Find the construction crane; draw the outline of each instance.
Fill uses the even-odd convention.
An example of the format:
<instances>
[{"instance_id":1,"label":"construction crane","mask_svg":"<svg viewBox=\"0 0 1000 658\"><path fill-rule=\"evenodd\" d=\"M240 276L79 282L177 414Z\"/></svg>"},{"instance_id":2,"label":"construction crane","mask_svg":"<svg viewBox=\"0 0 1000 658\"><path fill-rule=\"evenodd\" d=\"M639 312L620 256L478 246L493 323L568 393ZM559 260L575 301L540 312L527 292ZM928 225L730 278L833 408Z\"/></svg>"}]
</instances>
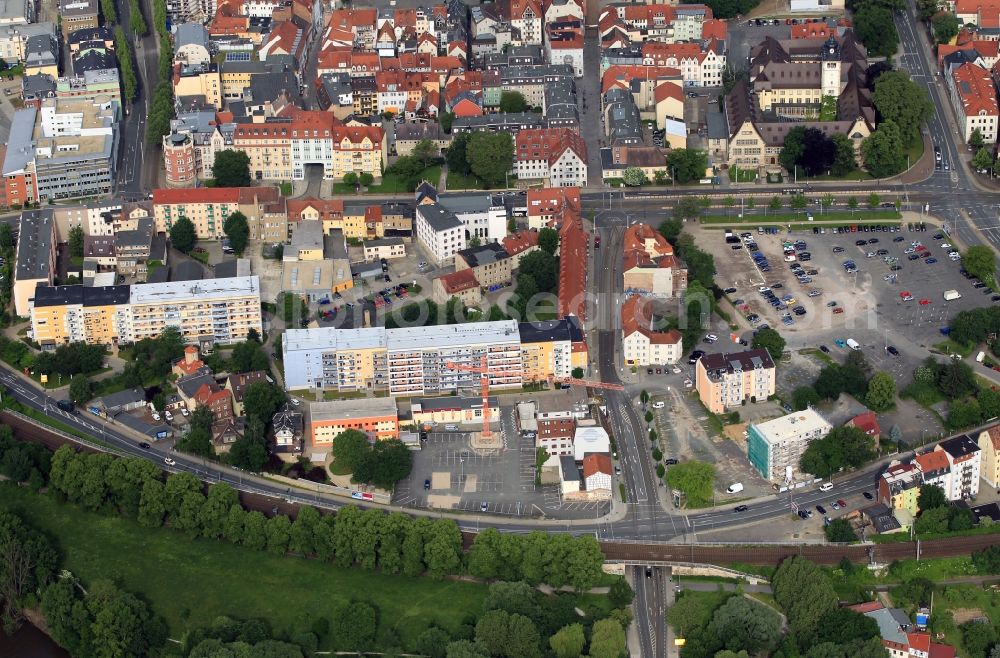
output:
<instances>
[{"instance_id":1,"label":"construction crane","mask_svg":"<svg viewBox=\"0 0 1000 658\"><path fill-rule=\"evenodd\" d=\"M621 391L625 390L624 386L617 384L575 378L559 377L550 376L548 379L550 385L555 383L573 386L589 387L607 390L616 390Z\"/></svg>"},{"instance_id":2,"label":"construction crane","mask_svg":"<svg viewBox=\"0 0 1000 658\"><path fill-rule=\"evenodd\" d=\"M480 374L480 378L482 397L483 426L482 435L484 442L489 442L492 438L492 433L490 429L489 383L489 370L487 366L487 358L485 354L481 356L480 366L475 366L460 364L453 362L446 362L444 367L455 370Z\"/></svg>"}]
</instances>

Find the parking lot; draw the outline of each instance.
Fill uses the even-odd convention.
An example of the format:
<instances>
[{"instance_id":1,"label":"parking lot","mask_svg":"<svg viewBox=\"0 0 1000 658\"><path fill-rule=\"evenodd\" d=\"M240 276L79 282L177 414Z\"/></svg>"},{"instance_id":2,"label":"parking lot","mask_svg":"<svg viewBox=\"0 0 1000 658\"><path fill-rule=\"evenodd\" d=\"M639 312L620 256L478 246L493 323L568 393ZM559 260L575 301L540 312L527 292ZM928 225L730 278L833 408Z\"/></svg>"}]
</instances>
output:
<instances>
[{"instance_id":1,"label":"parking lot","mask_svg":"<svg viewBox=\"0 0 1000 658\"><path fill-rule=\"evenodd\" d=\"M470 448L471 425L461 426L462 431L429 433L420 450L413 453L413 469L409 478L398 483L392 502L397 505L424 508L447 509L469 512L528 517L586 518L604 515L609 511L609 502L578 502L561 500L558 485L537 486L534 480L535 446L533 440L523 440L514 422L515 411L513 406L503 406L499 431L503 433L504 450L494 454L480 453Z\"/></svg>"},{"instance_id":2,"label":"parking lot","mask_svg":"<svg viewBox=\"0 0 1000 658\"><path fill-rule=\"evenodd\" d=\"M950 260L948 251L959 248L947 235L931 226L922 231L908 228L905 222L895 231L838 233L826 228L824 232L778 230L775 234L759 233L757 227L740 229L736 234L750 232L751 238L769 263L770 271L763 271L756 265L745 242L735 251L720 231L706 231L702 244L714 254L719 274L717 280L742 315L743 339L750 339L752 328L768 325L781 331L791 349L825 346L831 355L848 353L847 339L856 340L874 367L901 376L906 383L913 367L927 355L927 350L944 339L940 331L958 311L998 302L989 288L977 288L961 274L961 261ZM785 262L783 245L799 241L795 262ZM798 264L809 280L802 284L790 268ZM944 290L956 289L962 296L949 302L943 298ZM706 351L732 349L723 345L712 345ZM800 262L802 251L811 254L808 261ZM854 262L854 268L844 268L847 261ZM891 345L898 354L886 352ZM820 292L809 298L810 291Z\"/></svg>"}]
</instances>

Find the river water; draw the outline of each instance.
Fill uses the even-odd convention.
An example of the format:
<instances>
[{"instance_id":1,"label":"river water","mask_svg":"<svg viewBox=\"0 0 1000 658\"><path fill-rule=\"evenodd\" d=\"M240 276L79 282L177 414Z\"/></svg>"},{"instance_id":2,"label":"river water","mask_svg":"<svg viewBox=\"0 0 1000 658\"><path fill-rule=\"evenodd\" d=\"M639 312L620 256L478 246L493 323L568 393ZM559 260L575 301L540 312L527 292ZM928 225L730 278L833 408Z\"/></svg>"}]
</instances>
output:
<instances>
[{"instance_id":1,"label":"river water","mask_svg":"<svg viewBox=\"0 0 1000 658\"><path fill-rule=\"evenodd\" d=\"M57 645L46 635L30 624L25 623L13 636L8 636L0 629L0 658L69 658L70 654Z\"/></svg>"}]
</instances>

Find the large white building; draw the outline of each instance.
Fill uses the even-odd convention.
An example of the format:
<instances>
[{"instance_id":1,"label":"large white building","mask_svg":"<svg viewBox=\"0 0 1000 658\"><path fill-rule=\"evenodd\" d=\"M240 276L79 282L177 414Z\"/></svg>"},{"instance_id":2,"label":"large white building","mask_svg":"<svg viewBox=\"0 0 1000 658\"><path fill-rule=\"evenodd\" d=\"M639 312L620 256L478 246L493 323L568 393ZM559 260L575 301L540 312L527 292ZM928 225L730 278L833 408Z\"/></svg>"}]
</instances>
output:
<instances>
[{"instance_id":1,"label":"large white building","mask_svg":"<svg viewBox=\"0 0 1000 658\"><path fill-rule=\"evenodd\" d=\"M567 128L548 128L546 129L528 129L519 131L515 139L514 166L518 179L523 181L542 180L547 187L584 187L587 181L587 152L585 142L576 130Z\"/></svg>"},{"instance_id":2,"label":"large white building","mask_svg":"<svg viewBox=\"0 0 1000 658\"><path fill-rule=\"evenodd\" d=\"M417 239L428 251L432 259L439 265L453 264L455 253L465 248L467 243L465 225L455 214L437 203L417 205L415 223Z\"/></svg>"},{"instance_id":3,"label":"large white building","mask_svg":"<svg viewBox=\"0 0 1000 658\"><path fill-rule=\"evenodd\" d=\"M800 458L811 441L825 437L834 427L815 411L810 408L762 423L749 425L747 443L748 458L752 466L766 479L773 482L781 482L785 480L790 468L794 477L798 472Z\"/></svg>"},{"instance_id":4,"label":"large white building","mask_svg":"<svg viewBox=\"0 0 1000 658\"><path fill-rule=\"evenodd\" d=\"M941 442L935 448L935 452L943 452L947 457L949 465L949 476L944 487L946 495L949 500L969 499L978 495L981 472L982 451L976 441L969 436L964 434Z\"/></svg>"},{"instance_id":5,"label":"large white building","mask_svg":"<svg viewBox=\"0 0 1000 658\"><path fill-rule=\"evenodd\" d=\"M480 368L484 355L491 389L516 388L523 384L521 347L518 322L505 321L388 329L378 327L344 330L325 328L286 331L282 345L286 389L291 390L313 388L335 388L341 390L387 389L391 395L435 395L454 391L479 392L480 374L454 367Z\"/></svg>"},{"instance_id":6,"label":"large white building","mask_svg":"<svg viewBox=\"0 0 1000 658\"><path fill-rule=\"evenodd\" d=\"M631 297L622 305L622 334L623 356L626 365L632 366L665 365L678 363L683 353L682 336L676 329L665 331L654 331L654 323L650 305L642 297Z\"/></svg>"}]
</instances>

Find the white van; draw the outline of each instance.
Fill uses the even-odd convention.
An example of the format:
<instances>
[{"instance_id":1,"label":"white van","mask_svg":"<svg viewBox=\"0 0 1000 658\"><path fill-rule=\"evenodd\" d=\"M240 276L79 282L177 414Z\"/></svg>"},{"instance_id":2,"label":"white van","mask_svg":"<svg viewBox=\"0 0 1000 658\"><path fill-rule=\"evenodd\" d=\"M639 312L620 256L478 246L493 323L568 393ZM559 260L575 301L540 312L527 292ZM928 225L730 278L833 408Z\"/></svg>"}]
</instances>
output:
<instances>
[{"instance_id":1,"label":"white van","mask_svg":"<svg viewBox=\"0 0 1000 658\"><path fill-rule=\"evenodd\" d=\"M944 300L949 301L959 299L963 296L956 290L952 289L944 291L943 296Z\"/></svg>"},{"instance_id":2,"label":"white van","mask_svg":"<svg viewBox=\"0 0 1000 658\"><path fill-rule=\"evenodd\" d=\"M846 342L847 346L851 349L855 351L859 351L861 349L861 345L856 341L852 338L848 338Z\"/></svg>"},{"instance_id":3,"label":"white van","mask_svg":"<svg viewBox=\"0 0 1000 658\"><path fill-rule=\"evenodd\" d=\"M459 429L458 425L452 424L449 424L445 425L445 430L448 431L458 431Z\"/></svg>"},{"instance_id":4,"label":"white van","mask_svg":"<svg viewBox=\"0 0 1000 658\"><path fill-rule=\"evenodd\" d=\"M743 491L744 487L742 483L737 482L730 485L727 489L727 493L732 494L738 493Z\"/></svg>"},{"instance_id":5,"label":"white van","mask_svg":"<svg viewBox=\"0 0 1000 658\"><path fill-rule=\"evenodd\" d=\"M820 487L820 491L827 492L831 490L832 490L834 485L830 482L824 482Z\"/></svg>"}]
</instances>

